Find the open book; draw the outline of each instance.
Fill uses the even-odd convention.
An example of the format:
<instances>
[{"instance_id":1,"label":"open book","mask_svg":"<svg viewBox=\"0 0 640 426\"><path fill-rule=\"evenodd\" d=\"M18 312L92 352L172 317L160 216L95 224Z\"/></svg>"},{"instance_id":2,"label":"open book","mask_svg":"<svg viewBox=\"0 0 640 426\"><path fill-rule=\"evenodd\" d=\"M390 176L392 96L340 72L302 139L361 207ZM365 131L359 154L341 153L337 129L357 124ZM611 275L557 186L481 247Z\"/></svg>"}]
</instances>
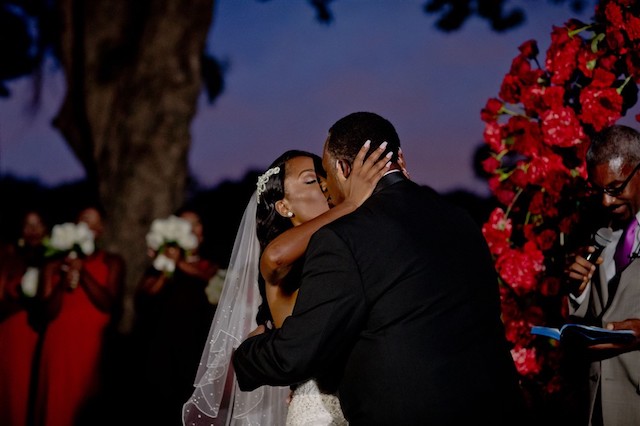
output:
<instances>
[{"instance_id":1,"label":"open book","mask_svg":"<svg viewBox=\"0 0 640 426\"><path fill-rule=\"evenodd\" d=\"M582 343L587 346L604 343L630 343L636 338L631 330L609 330L605 328L570 323L563 325L561 329L541 326L534 326L530 329L532 334L546 336L562 342L570 341Z\"/></svg>"}]
</instances>

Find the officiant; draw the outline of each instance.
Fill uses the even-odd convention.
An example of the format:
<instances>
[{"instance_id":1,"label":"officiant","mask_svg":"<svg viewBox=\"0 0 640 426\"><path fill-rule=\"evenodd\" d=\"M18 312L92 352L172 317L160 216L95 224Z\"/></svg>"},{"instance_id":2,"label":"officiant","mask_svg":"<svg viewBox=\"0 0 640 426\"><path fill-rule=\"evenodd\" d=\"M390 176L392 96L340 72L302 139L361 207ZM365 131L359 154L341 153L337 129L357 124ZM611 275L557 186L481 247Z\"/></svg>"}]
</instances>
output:
<instances>
[{"instance_id":1,"label":"officiant","mask_svg":"<svg viewBox=\"0 0 640 426\"><path fill-rule=\"evenodd\" d=\"M603 344L590 347L589 396L589 425L640 425L640 262L636 261L639 249L638 223L640 212L640 133L634 129L623 125L614 125L593 136L586 158L589 184L610 216L613 232L612 240L596 259L586 260L587 255L578 255L568 269L568 277L573 284L569 300L569 314L583 319L590 324L611 329L628 329L633 331L636 337L631 344ZM596 247L590 247L588 251L593 253Z\"/></svg>"}]
</instances>

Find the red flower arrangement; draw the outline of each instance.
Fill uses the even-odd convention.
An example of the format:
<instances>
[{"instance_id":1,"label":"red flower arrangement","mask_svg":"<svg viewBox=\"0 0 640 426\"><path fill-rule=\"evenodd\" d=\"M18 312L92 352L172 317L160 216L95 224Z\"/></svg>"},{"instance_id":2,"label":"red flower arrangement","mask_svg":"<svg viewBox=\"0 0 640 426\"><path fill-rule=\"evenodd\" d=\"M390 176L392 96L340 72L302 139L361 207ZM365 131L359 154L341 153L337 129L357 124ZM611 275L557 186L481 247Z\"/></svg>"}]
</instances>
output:
<instances>
[{"instance_id":1,"label":"red flower arrangement","mask_svg":"<svg viewBox=\"0 0 640 426\"><path fill-rule=\"evenodd\" d=\"M631 0L603 0L596 7L594 20L590 24L571 19L561 27L554 26L543 67L538 61L539 51L535 39L523 43L501 85L498 97L489 99L480 114L485 126L484 139L491 153L483 162L483 168L489 175L489 186L499 205L483 226L483 232L491 250L500 279L503 319L515 362L525 389L532 398L544 398L562 389L557 373L559 357L553 342L535 338L529 333L532 325L559 325L566 317L566 301L562 287L566 256L572 247L567 237L575 232L588 214L587 204L585 155L592 135L620 119L637 100L637 84L640 80L640 4Z\"/></svg>"}]
</instances>

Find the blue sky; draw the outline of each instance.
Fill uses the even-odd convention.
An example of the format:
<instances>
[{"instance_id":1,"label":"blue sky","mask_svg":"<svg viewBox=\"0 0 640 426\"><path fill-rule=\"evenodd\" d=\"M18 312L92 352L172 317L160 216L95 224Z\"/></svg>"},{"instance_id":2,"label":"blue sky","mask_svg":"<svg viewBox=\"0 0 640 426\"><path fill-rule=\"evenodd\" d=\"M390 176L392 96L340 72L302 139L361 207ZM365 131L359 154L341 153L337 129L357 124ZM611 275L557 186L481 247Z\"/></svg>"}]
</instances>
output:
<instances>
[{"instance_id":1,"label":"blue sky","mask_svg":"<svg viewBox=\"0 0 640 426\"><path fill-rule=\"evenodd\" d=\"M250 169L263 169L284 150L293 148L309 150L320 154L327 130L337 119L353 111L373 111L385 116L396 126L413 180L441 191L465 189L481 194L488 194L485 182L475 178L471 165L474 150L482 141L483 124L479 112L489 97L497 96L501 81L521 43L536 38L544 55L553 25L562 25L570 16L588 20L591 10L580 16L571 13L566 5L558 6L542 0L518 2L526 8L528 21L520 28L501 34L492 32L486 22L473 17L460 31L447 34L434 29L435 17L422 12L423 0L337 0L330 5L335 18L331 25L320 24L306 1L218 0L216 15L209 38L208 51L229 64L224 94L211 106L203 96L191 128L193 139L189 159L191 171L204 186L211 187L223 181L240 179ZM31 84L27 79L16 80L10 86L15 95L8 99L0 99L0 173L25 178L34 178L53 185L81 178L83 171L60 136L49 124L64 96L64 80L51 64L45 82L42 106L34 113L28 113Z\"/></svg>"}]
</instances>

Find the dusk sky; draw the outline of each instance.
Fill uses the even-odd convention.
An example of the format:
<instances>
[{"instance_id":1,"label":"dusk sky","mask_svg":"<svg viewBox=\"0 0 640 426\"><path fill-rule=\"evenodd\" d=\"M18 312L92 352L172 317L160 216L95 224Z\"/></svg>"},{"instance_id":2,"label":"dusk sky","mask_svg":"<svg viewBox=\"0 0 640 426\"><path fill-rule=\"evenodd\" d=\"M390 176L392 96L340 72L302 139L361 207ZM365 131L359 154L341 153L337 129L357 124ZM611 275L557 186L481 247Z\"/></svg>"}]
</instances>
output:
<instances>
[{"instance_id":1,"label":"dusk sky","mask_svg":"<svg viewBox=\"0 0 640 426\"><path fill-rule=\"evenodd\" d=\"M544 57L553 25L562 25L570 16L588 20L592 13L591 8L578 17L566 5L554 5L545 0L513 2L524 6L528 21L519 28L501 34L492 32L487 22L473 17L460 31L448 34L435 30L434 23L437 17L423 13L424 0L339 0L330 4L335 20L329 25L319 23L308 1L219 0L207 50L229 64L223 94L210 106L202 96L197 116L192 125L192 147L189 158L191 171L204 187L211 187L223 181L241 179L249 169L264 169L284 150L293 148L309 150L320 154L329 127L339 118L354 111L373 111L389 119L397 129L412 177L417 183L429 185L440 191L466 189L483 195L488 193L485 182L475 177L472 168L472 154L482 142L483 125L479 112L489 98L497 96L501 82L522 42L536 38ZM51 64L45 82L42 105L35 114L27 113L32 84L26 79L15 80L10 86L14 96L0 100L0 174L39 179L46 184L54 185L82 178L84 173L59 134L49 125L64 95L64 80Z\"/></svg>"}]
</instances>

